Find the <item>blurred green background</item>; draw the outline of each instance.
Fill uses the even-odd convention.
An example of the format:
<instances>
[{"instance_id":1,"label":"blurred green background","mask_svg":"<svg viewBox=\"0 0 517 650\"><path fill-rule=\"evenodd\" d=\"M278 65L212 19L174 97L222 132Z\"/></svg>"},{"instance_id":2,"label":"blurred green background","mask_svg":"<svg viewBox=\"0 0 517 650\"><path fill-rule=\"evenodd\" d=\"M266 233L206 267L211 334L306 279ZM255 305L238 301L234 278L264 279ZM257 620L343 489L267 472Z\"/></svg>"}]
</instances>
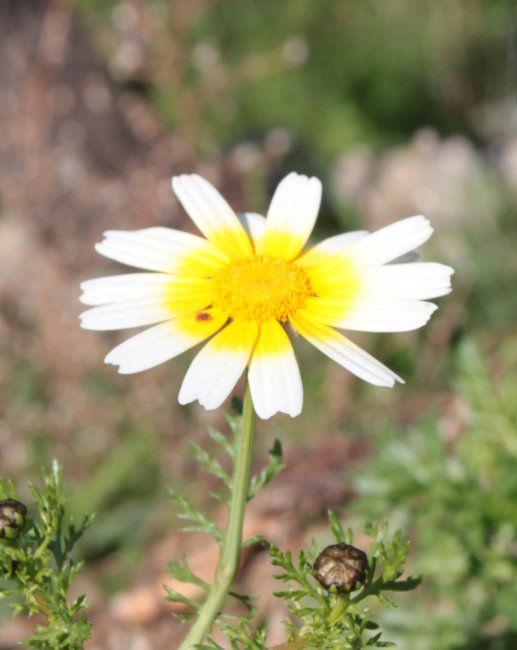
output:
<instances>
[{"instance_id":1,"label":"blurred green background","mask_svg":"<svg viewBox=\"0 0 517 650\"><path fill-rule=\"evenodd\" d=\"M113 604L118 595L165 572L166 560L154 566L150 557L171 535L172 510L164 486L171 483L203 501L209 482L194 470L184 445L187 435L206 444L205 423L221 425L221 418L175 404L187 358L137 377L117 377L101 360L118 336L75 331L77 281L101 273L121 272L114 264L101 266L91 247L104 227L130 227L181 218L167 187L169 173L198 168L226 190L236 207L264 213L274 185L289 170L318 175L324 183L324 200L316 237L359 227L373 229L412 214L424 213L437 230L422 259L446 262L456 269L453 294L439 300L440 308L426 329L413 333L351 337L404 377L407 384L387 392L359 382L299 342L297 348L306 394L303 416L294 421L284 417L262 424L258 455L264 455L273 438L280 436L288 450L325 448L325 440L354 440L365 449L351 474L346 454L338 471L344 490L342 517L358 524L371 516L403 526L413 542L412 571L424 573L424 585L385 620L391 638L406 650L471 649L509 650L517 646L517 540L516 281L517 259L517 5L511 0L275 0L78 0L74 2L35 3L43 12L51 44L63 32L63 17L78 25L97 61L94 76L65 75L53 107L58 124L69 99L63 89L85 82L87 112L102 107L102 83L147 153L130 170L123 152L113 148L110 169L98 173L110 178L135 178L138 216L125 226L124 198L88 215L88 236L73 232L51 212L49 226L65 234L57 249L49 238L33 243L34 223L26 220L19 244L13 221L32 209L14 201L16 180L5 167L1 192L0 252L32 243L24 258L43 268L38 309L31 297L36 276L19 278L15 298L10 293L12 271L0 276L0 384L0 473L22 486L55 456L64 463L74 512L97 511L97 519L83 549L89 559L85 583L99 615L98 647L163 647L155 619L126 619ZM65 190L70 223L76 219L73 198L102 191L72 168L53 183ZM74 161L86 139L95 142L96 132L69 129L58 141ZM160 208L145 206L158 195L149 191L149 175L165 195ZM17 633L0 624L0 647L8 648ZM301 517L293 545L303 545L308 527ZM73 267L65 251L80 250L81 266ZM68 34L70 55L78 46ZM32 60L37 67L43 49Z\"/></svg>"}]
</instances>

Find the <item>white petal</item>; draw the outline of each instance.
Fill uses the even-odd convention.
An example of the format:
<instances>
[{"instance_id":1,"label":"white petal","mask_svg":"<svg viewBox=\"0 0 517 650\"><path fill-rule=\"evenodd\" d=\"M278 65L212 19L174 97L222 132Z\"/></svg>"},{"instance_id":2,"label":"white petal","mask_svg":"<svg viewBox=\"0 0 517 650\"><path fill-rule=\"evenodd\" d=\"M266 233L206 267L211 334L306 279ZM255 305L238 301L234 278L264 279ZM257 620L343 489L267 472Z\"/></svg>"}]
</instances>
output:
<instances>
[{"instance_id":1,"label":"white petal","mask_svg":"<svg viewBox=\"0 0 517 650\"><path fill-rule=\"evenodd\" d=\"M306 252L309 253L312 251L327 253L341 253L352 245L364 238L370 233L366 230L351 230L353 231L343 233L324 239L313 246Z\"/></svg>"},{"instance_id":2,"label":"white petal","mask_svg":"<svg viewBox=\"0 0 517 650\"><path fill-rule=\"evenodd\" d=\"M261 418L268 419L278 412L282 412L294 417L301 413L303 400L303 389L298 365L289 339L285 331L277 321L273 319L262 324L259 338L254 350L249 368L248 378L255 410Z\"/></svg>"},{"instance_id":3,"label":"white petal","mask_svg":"<svg viewBox=\"0 0 517 650\"><path fill-rule=\"evenodd\" d=\"M228 260L208 241L195 235L163 227L155 227L136 231L108 231L104 233L105 239L94 247L101 254L118 262L139 268L168 273L184 272L196 275L204 275Z\"/></svg>"},{"instance_id":4,"label":"white petal","mask_svg":"<svg viewBox=\"0 0 517 650\"><path fill-rule=\"evenodd\" d=\"M123 302L127 300L143 298L155 298L161 296L171 280L171 275L147 272L145 273L134 273L97 278L85 281L81 283L82 294L80 300L83 304L95 306L115 302Z\"/></svg>"},{"instance_id":5,"label":"white petal","mask_svg":"<svg viewBox=\"0 0 517 650\"><path fill-rule=\"evenodd\" d=\"M374 385L392 387L396 381L404 383L402 379L366 352L353 343L340 333L327 326L312 321L300 312L291 318L291 322L301 335L326 355L333 360L360 378Z\"/></svg>"},{"instance_id":6,"label":"white petal","mask_svg":"<svg viewBox=\"0 0 517 650\"><path fill-rule=\"evenodd\" d=\"M314 251L319 251L327 253L339 253L349 248L353 244L361 240L369 234L368 231L352 231L330 237L320 242L313 247L307 252Z\"/></svg>"},{"instance_id":7,"label":"white petal","mask_svg":"<svg viewBox=\"0 0 517 650\"><path fill-rule=\"evenodd\" d=\"M454 271L451 267L437 263L413 263L411 264L391 264L378 267L369 267L363 270L361 281L361 297L375 297L409 299L427 299L439 297L448 294L451 290L451 277Z\"/></svg>"},{"instance_id":8,"label":"white petal","mask_svg":"<svg viewBox=\"0 0 517 650\"><path fill-rule=\"evenodd\" d=\"M98 306L88 310L80 314L81 327L92 330L113 330L137 327L157 323L171 318L171 312L163 301L152 299L140 299L117 303Z\"/></svg>"},{"instance_id":9,"label":"white petal","mask_svg":"<svg viewBox=\"0 0 517 650\"><path fill-rule=\"evenodd\" d=\"M105 358L106 363L119 366L118 371L122 374L130 374L145 370L160 364L184 352L210 336L224 324L226 317L212 309L206 311L212 318L200 320L193 316L183 317L162 323L146 330L130 338L113 349Z\"/></svg>"},{"instance_id":10,"label":"white petal","mask_svg":"<svg viewBox=\"0 0 517 650\"><path fill-rule=\"evenodd\" d=\"M233 321L205 345L193 360L184 378L178 397L180 404L186 404L196 400L208 410L214 409L221 405L231 392L247 365L258 336L258 326L255 322L247 321Z\"/></svg>"},{"instance_id":11,"label":"white petal","mask_svg":"<svg viewBox=\"0 0 517 650\"><path fill-rule=\"evenodd\" d=\"M400 332L414 330L424 325L438 307L432 303L413 300L404 300L377 298L358 298L351 301L319 298L311 298L307 303L306 308L315 320L322 322L337 328L373 332Z\"/></svg>"},{"instance_id":12,"label":"white petal","mask_svg":"<svg viewBox=\"0 0 517 650\"><path fill-rule=\"evenodd\" d=\"M167 307L166 319L185 313L189 313L204 309L211 301L211 287L209 278L151 273L129 274L94 279L82 283L83 293L81 300L85 304L110 307L106 312L112 314L117 304L121 304L123 309L125 304L137 301L138 305L143 301L146 307L150 303ZM107 313L102 310L90 313Z\"/></svg>"},{"instance_id":13,"label":"white petal","mask_svg":"<svg viewBox=\"0 0 517 650\"><path fill-rule=\"evenodd\" d=\"M391 224L371 234L350 246L345 255L352 257L357 264L364 265L374 264L378 265L383 264L395 259L421 245L431 236L433 230L428 220L422 216L415 216Z\"/></svg>"},{"instance_id":14,"label":"white petal","mask_svg":"<svg viewBox=\"0 0 517 650\"><path fill-rule=\"evenodd\" d=\"M184 208L201 232L222 251L229 257L233 259L246 257L252 254L252 247L251 242L240 223L235 213L218 191L207 181L197 174L176 176L172 180L173 189Z\"/></svg>"},{"instance_id":15,"label":"white petal","mask_svg":"<svg viewBox=\"0 0 517 650\"><path fill-rule=\"evenodd\" d=\"M344 233L323 240L306 251L297 260L297 264L304 267L310 267L324 262L330 259L334 255L346 251L349 247L362 239L368 235L368 231L354 231L350 232Z\"/></svg>"},{"instance_id":16,"label":"white petal","mask_svg":"<svg viewBox=\"0 0 517 650\"><path fill-rule=\"evenodd\" d=\"M264 242L264 250L265 254L286 259L292 259L298 254L307 241L313 229L320 206L322 189L320 181L314 177L310 178L293 172L284 178L279 184L272 199L267 216L267 230Z\"/></svg>"},{"instance_id":17,"label":"white petal","mask_svg":"<svg viewBox=\"0 0 517 650\"><path fill-rule=\"evenodd\" d=\"M390 261L389 264L405 264L415 262L420 259L420 254L415 251L410 251Z\"/></svg>"},{"instance_id":18,"label":"white petal","mask_svg":"<svg viewBox=\"0 0 517 650\"><path fill-rule=\"evenodd\" d=\"M259 214L246 212L247 213L239 212L237 215L240 222L253 243L255 254L260 254L262 250L263 239L266 231L266 221L265 217Z\"/></svg>"}]
</instances>

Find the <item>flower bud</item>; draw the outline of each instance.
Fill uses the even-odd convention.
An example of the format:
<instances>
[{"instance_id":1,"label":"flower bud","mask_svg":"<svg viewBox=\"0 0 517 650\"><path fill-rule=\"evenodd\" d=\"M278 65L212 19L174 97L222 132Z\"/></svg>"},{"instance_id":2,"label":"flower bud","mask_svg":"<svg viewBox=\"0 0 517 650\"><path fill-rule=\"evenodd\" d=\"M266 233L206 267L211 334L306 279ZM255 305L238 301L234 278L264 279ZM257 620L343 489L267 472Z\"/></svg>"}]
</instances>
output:
<instances>
[{"instance_id":1,"label":"flower bud","mask_svg":"<svg viewBox=\"0 0 517 650\"><path fill-rule=\"evenodd\" d=\"M349 544L341 543L326 547L319 555L314 564L315 577L325 589L329 590L334 586L337 591L341 593L349 593L364 583L369 566L367 556L363 551Z\"/></svg>"},{"instance_id":2,"label":"flower bud","mask_svg":"<svg viewBox=\"0 0 517 650\"><path fill-rule=\"evenodd\" d=\"M27 513L27 509L23 503L13 499L0 500L0 539L15 540L25 525L25 520Z\"/></svg>"}]
</instances>

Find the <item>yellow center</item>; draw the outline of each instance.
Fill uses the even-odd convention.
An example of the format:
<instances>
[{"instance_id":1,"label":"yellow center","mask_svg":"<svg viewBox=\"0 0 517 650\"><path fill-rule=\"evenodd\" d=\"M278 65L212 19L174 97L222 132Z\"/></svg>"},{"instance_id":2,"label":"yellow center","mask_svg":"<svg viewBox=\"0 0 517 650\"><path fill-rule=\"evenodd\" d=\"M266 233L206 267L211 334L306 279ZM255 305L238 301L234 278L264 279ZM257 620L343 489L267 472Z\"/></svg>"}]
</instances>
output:
<instances>
[{"instance_id":1,"label":"yellow center","mask_svg":"<svg viewBox=\"0 0 517 650\"><path fill-rule=\"evenodd\" d=\"M286 322L290 315L302 307L313 292L309 278L302 268L291 262L265 256L258 256L234 262L216 271L212 278L212 305L226 312L231 319L237 318L261 322L274 318L281 322Z\"/></svg>"}]
</instances>

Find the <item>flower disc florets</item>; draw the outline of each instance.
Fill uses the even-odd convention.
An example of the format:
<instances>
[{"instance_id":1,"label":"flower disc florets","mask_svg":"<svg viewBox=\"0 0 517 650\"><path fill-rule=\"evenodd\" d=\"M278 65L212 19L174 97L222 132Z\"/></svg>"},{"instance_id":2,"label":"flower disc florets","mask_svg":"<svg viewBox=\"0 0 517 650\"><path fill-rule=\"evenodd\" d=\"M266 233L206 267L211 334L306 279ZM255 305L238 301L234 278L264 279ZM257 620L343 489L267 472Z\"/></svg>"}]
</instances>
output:
<instances>
[{"instance_id":1,"label":"flower disc florets","mask_svg":"<svg viewBox=\"0 0 517 650\"><path fill-rule=\"evenodd\" d=\"M233 262L218 270L212 277L213 306L225 311L230 318L250 320L261 322L274 318L281 322L287 322L289 315L301 308L313 293L309 279L303 269L292 262L266 256L258 256Z\"/></svg>"}]
</instances>

